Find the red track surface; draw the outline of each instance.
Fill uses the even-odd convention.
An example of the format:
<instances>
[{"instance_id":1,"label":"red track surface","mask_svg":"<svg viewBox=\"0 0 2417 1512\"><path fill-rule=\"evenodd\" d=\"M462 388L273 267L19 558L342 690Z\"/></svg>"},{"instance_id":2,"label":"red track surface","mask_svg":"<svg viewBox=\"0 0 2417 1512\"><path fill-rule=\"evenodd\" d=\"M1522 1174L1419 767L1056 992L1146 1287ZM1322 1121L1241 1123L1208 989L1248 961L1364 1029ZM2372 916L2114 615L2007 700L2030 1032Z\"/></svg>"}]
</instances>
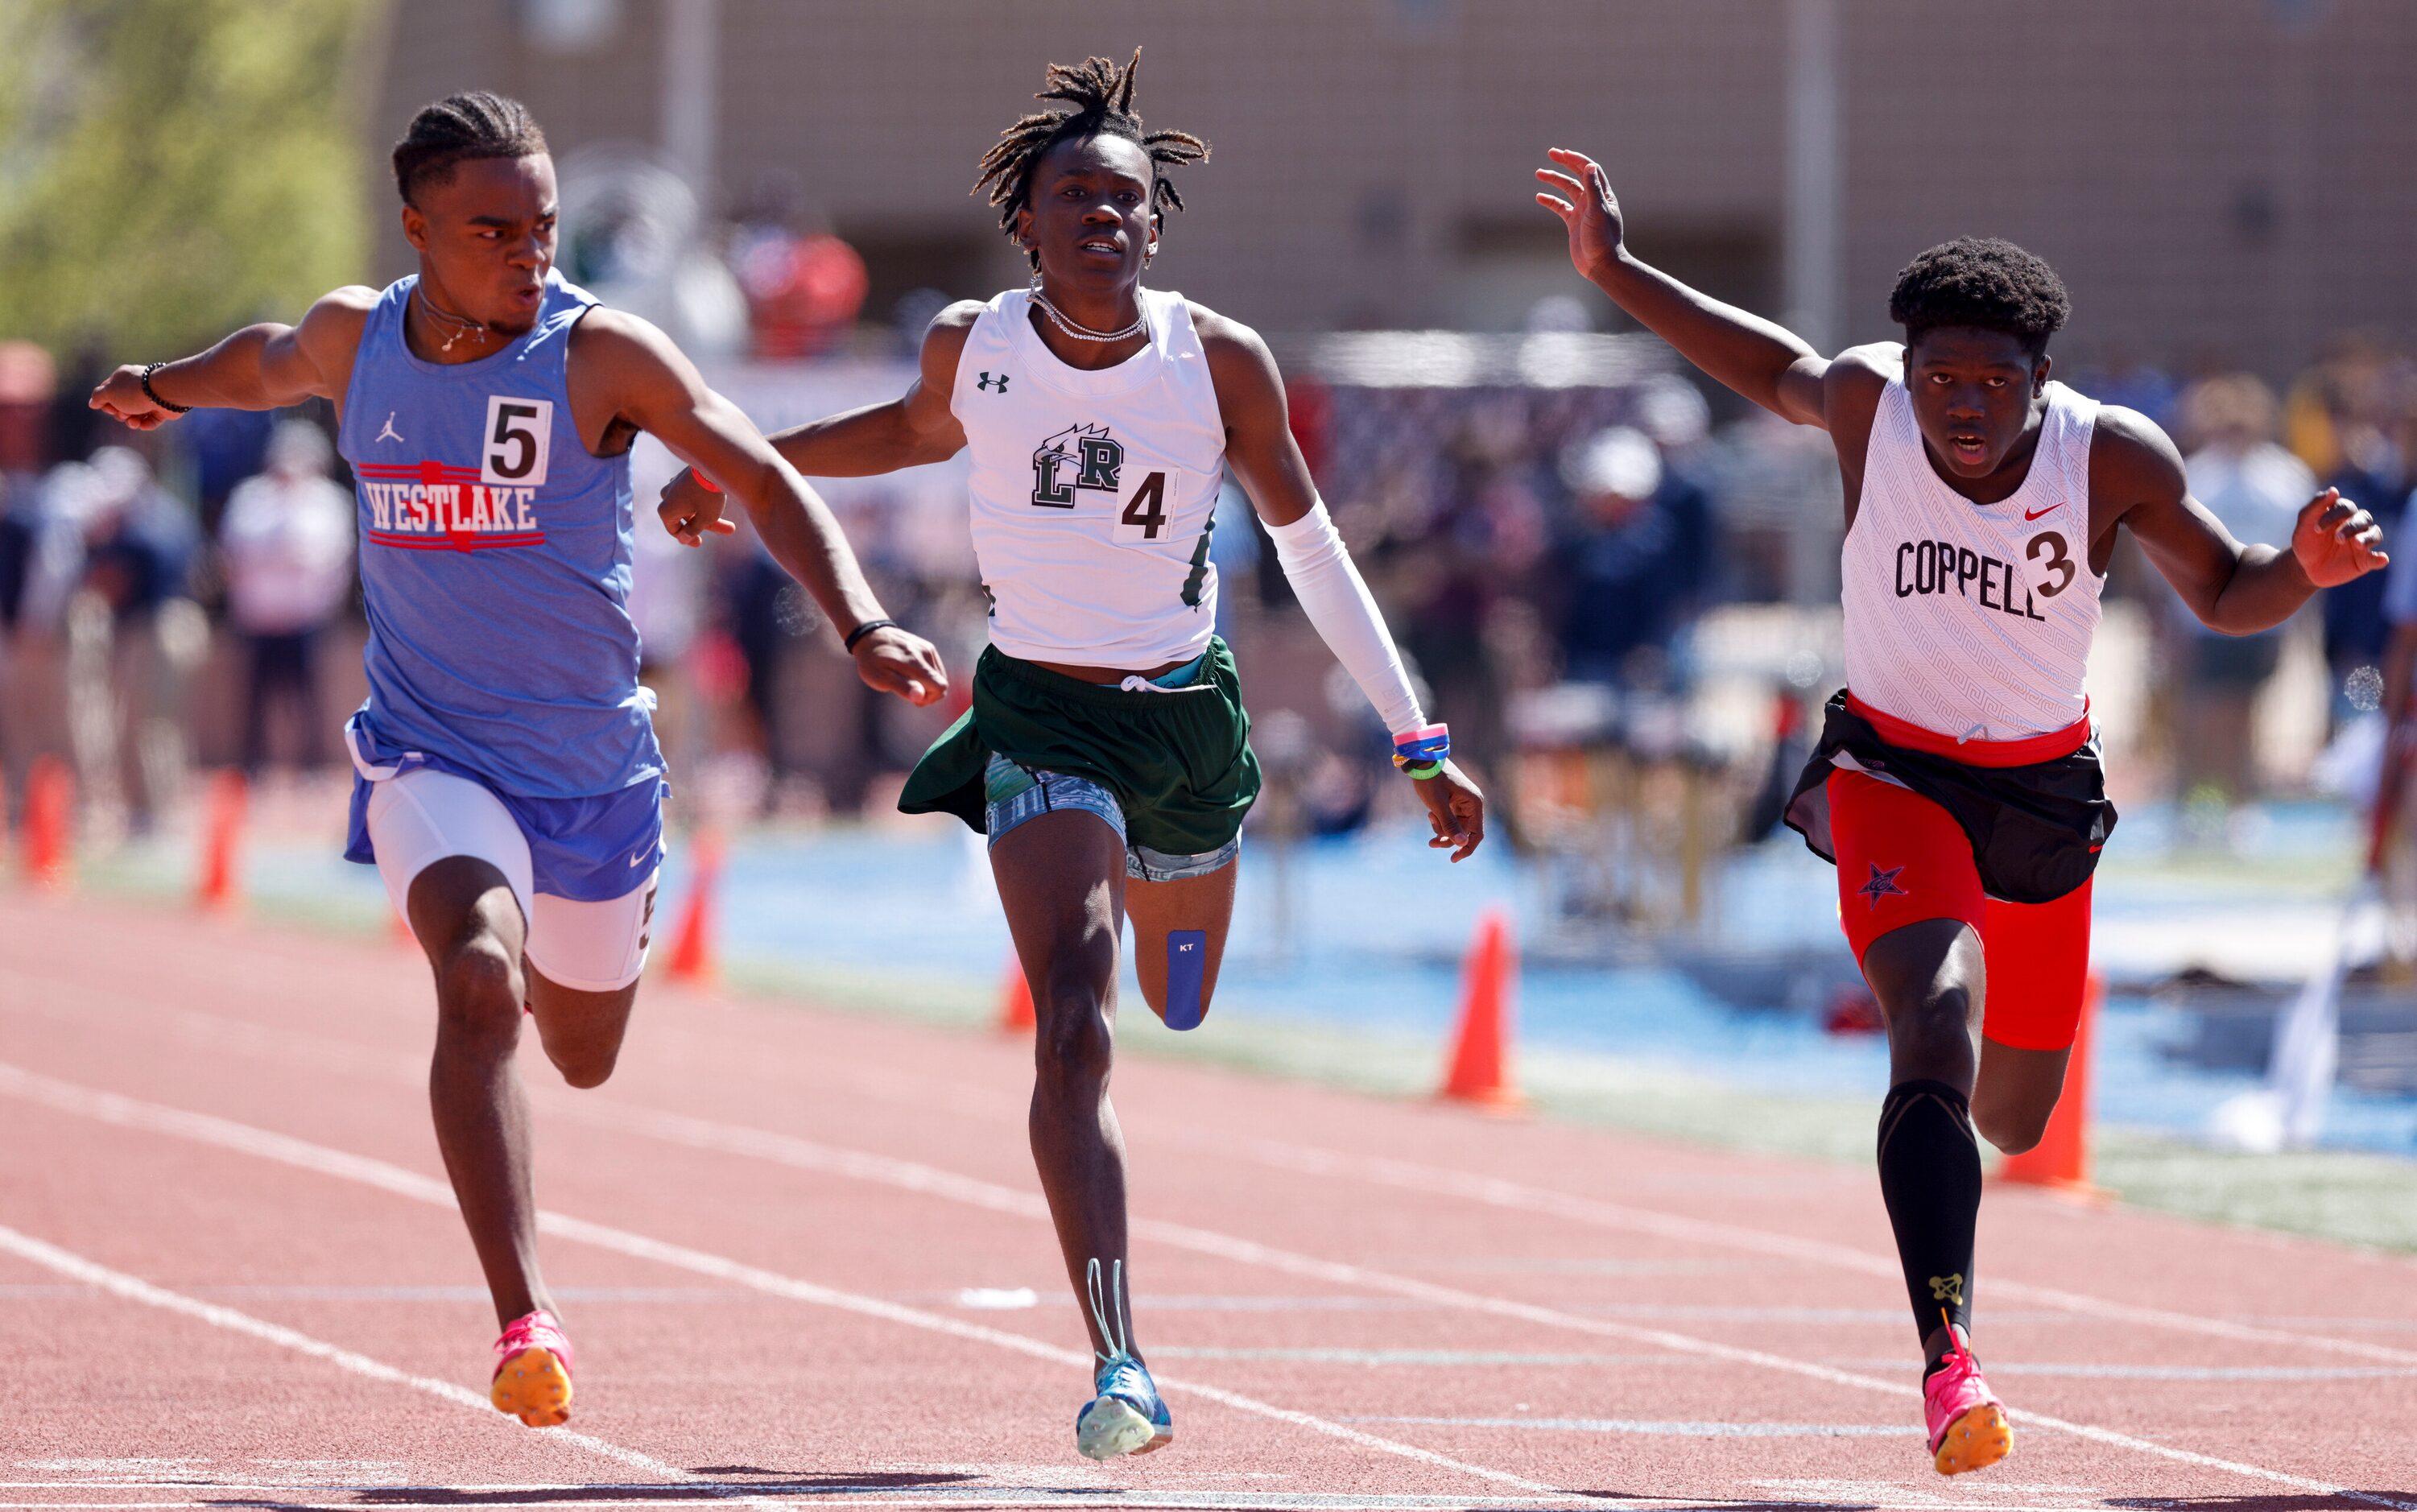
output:
<instances>
[{"instance_id":1,"label":"red track surface","mask_svg":"<svg viewBox=\"0 0 2417 1512\"><path fill-rule=\"evenodd\" d=\"M1117 1095L1135 1172L1137 1325L1178 1423L1169 1451L1102 1468L1072 1454L1071 1418L1087 1391L1085 1345L1024 1149L1025 1045L649 987L618 1076L600 1092L569 1093L530 1048L548 1271L581 1353L572 1429L529 1431L482 1406L491 1316L441 1176L421 1091L432 1009L424 970L402 949L16 893L0 901L0 1506L264 1507L745 1502L837 1505L1540 1506L1591 1499L1769 1507L2417 1506L2408 1447L2417 1373L2409 1263L1999 1190L1985 1210L1977 1342L2019 1420L2013 1459L1951 1484L1931 1473L1918 1437L1909 1327L1869 1174L1339 1095L1138 1060L1120 1067ZM973 1307L967 1290L1026 1288L1037 1308Z\"/></svg>"}]
</instances>

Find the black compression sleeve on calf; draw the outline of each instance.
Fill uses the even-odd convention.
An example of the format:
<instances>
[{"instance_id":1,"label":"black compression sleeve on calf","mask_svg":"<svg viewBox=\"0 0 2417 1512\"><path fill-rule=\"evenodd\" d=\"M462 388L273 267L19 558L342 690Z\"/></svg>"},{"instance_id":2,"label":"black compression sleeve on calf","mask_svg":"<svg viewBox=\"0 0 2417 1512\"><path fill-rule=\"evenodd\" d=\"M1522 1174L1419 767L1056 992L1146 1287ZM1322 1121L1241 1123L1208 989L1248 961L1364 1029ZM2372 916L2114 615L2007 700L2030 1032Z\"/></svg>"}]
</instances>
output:
<instances>
[{"instance_id":1,"label":"black compression sleeve on calf","mask_svg":"<svg viewBox=\"0 0 2417 1512\"><path fill-rule=\"evenodd\" d=\"M1884 1099L1878 1129L1877 1160L1882 1195L1891 1219L1919 1335L1925 1338L1940 1327L1942 1315L1969 1332L1976 1222L1983 1184L1982 1163L1966 1096L1937 1081L1918 1080L1896 1084Z\"/></svg>"}]
</instances>

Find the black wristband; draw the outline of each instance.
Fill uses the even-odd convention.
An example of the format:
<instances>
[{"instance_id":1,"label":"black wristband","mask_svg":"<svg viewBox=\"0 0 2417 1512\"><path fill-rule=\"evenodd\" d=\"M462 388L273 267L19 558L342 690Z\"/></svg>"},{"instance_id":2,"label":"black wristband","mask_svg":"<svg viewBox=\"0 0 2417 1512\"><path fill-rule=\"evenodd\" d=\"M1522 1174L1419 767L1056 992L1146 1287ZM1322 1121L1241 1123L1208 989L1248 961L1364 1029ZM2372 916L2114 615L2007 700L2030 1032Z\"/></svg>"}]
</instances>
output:
<instances>
[{"instance_id":1,"label":"black wristband","mask_svg":"<svg viewBox=\"0 0 2417 1512\"><path fill-rule=\"evenodd\" d=\"M153 362L141 370L139 381L143 392L156 406L172 414L181 415L190 413L192 407L169 401L156 393L151 385L151 374L167 364L163 362Z\"/></svg>"},{"instance_id":2,"label":"black wristband","mask_svg":"<svg viewBox=\"0 0 2417 1512\"><path fill-rule=\"evenodd\" d=\"M893 619L878 618L860 623L844 637L844 644L846 651L851 654L864 638L880 629L900 627Z\"/></svg>"}]
</instances>

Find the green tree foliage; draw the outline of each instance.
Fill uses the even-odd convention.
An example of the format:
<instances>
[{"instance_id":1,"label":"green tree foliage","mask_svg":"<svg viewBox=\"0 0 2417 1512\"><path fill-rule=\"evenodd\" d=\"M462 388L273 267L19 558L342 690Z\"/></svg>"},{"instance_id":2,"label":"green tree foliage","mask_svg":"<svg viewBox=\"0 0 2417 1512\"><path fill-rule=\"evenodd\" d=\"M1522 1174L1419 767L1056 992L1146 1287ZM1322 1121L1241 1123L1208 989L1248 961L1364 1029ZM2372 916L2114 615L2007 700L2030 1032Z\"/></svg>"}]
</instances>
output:
<instances>
[{"instance_id":1,"label":"green tree foliage","mask_svg":"<svg viewBox=\"0 0 2417 1512\"><path fill-rule=\"evenodd\" d=\"M367 256L362 154L354 112L359 79L358 39L375 0L0 0L0 337L29 337L56 348L95 337L116 356L183 351L257 318L295 319L316 295L362 275Z\"/></svg>"}]
</instances>

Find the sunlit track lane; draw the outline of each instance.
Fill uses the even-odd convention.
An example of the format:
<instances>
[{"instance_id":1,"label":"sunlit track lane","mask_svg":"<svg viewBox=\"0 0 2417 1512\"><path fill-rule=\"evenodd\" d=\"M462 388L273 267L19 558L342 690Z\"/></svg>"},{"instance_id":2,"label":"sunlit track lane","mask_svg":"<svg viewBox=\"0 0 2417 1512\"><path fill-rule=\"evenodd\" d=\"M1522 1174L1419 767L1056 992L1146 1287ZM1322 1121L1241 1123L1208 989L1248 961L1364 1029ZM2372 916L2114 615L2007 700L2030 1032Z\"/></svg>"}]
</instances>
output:
<instances>
[{"instance_id":1,"label":"sunlit track lane","mask_svg":"<svg viewBox=\"0 0 2417 1512\"><path fill-rule=\"evenodd\" d=\"M1973 1502L1993 1477L1945 1488L1922 1469L1909 1399L1853 1383L1906 1384L1896 1286L1866 1267L1807 1261L1790 1243L1877 1257L1885 1231L1862 1172L1688 1150L1539 1124L1509 1125L1135 1061L1120 1069L1117 1096L1135 1151L1145 1329L1162 1368L1545 1485L1640 1494L1834 1499L1804 1479ZM1025 1046L861 1020L696 999L650 988L621 1074L600 1095L540 1090L540 1198L555 1210L1079 1351L1022 1145ZM418 1086L429 1031L422 973L403 951L83 905L43 908L40 949L25 948L33 912L0 903L0 1058L67 1081L243 1122L430 1174L437 1169ZM682 1464L1061 1463L1078 1372L934 1335L797 1307L550 1237L546 1255L582 1344L583 1426ZM41 1152L62 1230L118 1254L151 1202L185 1260L225 1255L196 1285L322 1288L248 1294L244 1307L473 1385L486 1325L465 1245L449 1215L321 1177L113 1128L104 1135L16 1107L8 1167ZM2315 1481L2392 1492L2386 1456L2348 1426L2360 1404L2410 1396L2409 1377L2136 1379L2100 1373L2136 1365L2278 1370L2357 1363L2283 1342L2211 1338L2024 1302L1984 1308L1990 1358L2084 1373L2008 1376L2017 1404ZM2142 1307L2184 1297L2218 1315L2354 1310L2392 1305L2408 1266L2153 1219L1997 1200L1990 1238L2010 1272ZM1377 1456L1178 1395L1178 1451L1083 1484L1468 1495L1467 1477ZM2108 1496L2252 1495L2242 1474L2030 1429L2000 1488L2023 1504L2090 1504ZM1729 1226L1776 1242L1759 1247L1512 1208L1349 1173L1383 1157ZM125 1192L79 1222L82 1163L106 1148ZM1043 1304L1028 1311L965 1311L963 1289L1029 1287ZM1709 1358L1688 1341L1763 1350L1840 1380ZM345 1285L455 1289L449 1298L328 1294ZM1342 1158L1324 1173L1281 1157L1325 1151ZM155 948L101 950L137 928ZM301 1230L292 1255L256 1238ZM733 1325L758 1344L732 1363Z\"/></svg>"}]
</instances>

